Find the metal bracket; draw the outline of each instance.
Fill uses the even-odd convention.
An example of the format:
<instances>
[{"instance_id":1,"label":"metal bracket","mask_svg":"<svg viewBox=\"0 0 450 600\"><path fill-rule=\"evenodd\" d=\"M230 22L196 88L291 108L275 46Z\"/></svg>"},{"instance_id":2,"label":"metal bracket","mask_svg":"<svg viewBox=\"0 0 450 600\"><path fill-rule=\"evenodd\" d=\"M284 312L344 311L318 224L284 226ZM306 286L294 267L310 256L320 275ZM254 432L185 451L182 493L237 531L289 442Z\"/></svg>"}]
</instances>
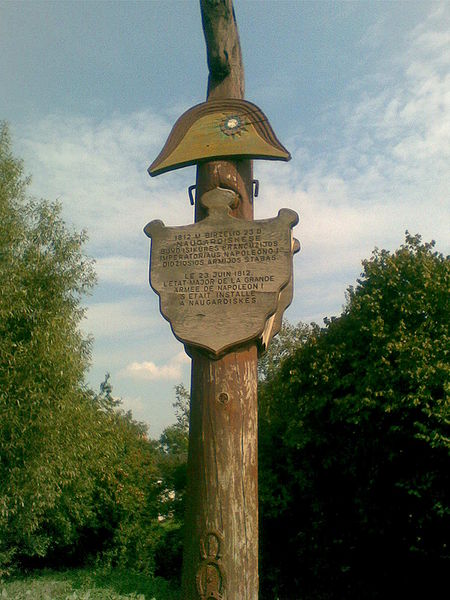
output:
<instances>
[{"instance_id":1,"label":"metal bracket","mask_svg":"<svg viewBox=\"0 0 450 600\"><path fill-rule=\"evenodd\" d=\"M195 184L192 185L188 187L188 192L190 203L193 207L194 206L196 199L196 194L195 197L193 191L197 189ZM254 198L258 197L259 193L259 180L253 178L252 183L252 194Z\"/></svg>"},{"instance_id":2,"label":"metal bracket","mask_svg":"<svg viewBox=\"0 0 450 600\"><path fill-rule=\"evenodd\" d=\"M194 197L193 192L196 188L196 185L194 184L188 187L188 193L191 205L194 206L196 198Z\"/></svg>"}]
</instances>

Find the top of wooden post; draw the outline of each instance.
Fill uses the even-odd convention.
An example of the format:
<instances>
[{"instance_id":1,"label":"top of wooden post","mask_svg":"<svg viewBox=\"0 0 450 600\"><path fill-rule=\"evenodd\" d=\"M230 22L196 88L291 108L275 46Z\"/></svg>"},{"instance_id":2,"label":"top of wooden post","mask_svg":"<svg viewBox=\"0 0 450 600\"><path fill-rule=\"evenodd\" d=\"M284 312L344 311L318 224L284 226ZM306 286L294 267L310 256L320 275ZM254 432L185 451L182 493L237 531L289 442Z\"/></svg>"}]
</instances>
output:
<instances>
[{"instance_id":1,"label":"top of wooden post","mask_svg":"<svg viewBox=\"0 0 450 600\"><path fill-rule=\"evenodd\" d=\"M243 62L238 32L232 0L200 0L203 28L206 42L207 54L207 61L209 70L208 89L207 96L208 100L228 98L244 98L245 91Z\"/></svg>"}]
</instances>

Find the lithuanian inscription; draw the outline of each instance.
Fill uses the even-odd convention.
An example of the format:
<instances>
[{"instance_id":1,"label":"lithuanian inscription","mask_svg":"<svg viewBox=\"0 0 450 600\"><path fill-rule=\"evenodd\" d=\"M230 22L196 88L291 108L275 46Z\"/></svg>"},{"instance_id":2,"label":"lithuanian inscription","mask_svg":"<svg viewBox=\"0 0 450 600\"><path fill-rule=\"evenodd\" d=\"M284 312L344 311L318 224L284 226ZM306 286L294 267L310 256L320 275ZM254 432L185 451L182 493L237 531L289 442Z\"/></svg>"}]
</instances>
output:
<instances>
[{"instance_id":1,"label":"lithuanian inscription","mask_svg":"<svg viewBox=\"0 0 450 600\"><path fill-rule=\"evenodd\" d=\"M146 226L145 231L152 240L150 275L151 285L160 297L161 312L169 321L176 336L186 344L201 346L217 355L232 346L260 336L264 329L267 319L277 311L279 293L288 283L292 274L292 256L294 249L291 229L299 219L294 211L283 209L275 219L247 222L229 216L229 207L234 198L234 193L227 190L216 189L204 195L201 202L209 209L208 217L196 224L180 227L165 227L161 221L154 221Z\"/></svg>"}]
</instances>

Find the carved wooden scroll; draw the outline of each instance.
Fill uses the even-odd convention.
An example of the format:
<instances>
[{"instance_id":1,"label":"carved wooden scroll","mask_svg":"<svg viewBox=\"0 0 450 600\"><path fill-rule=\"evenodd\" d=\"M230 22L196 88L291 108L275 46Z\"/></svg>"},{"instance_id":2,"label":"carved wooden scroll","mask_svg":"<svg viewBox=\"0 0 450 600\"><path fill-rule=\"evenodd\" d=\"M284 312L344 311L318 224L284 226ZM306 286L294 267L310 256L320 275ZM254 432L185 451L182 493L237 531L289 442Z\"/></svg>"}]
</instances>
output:
<instances>
[{"instance_id":1,"label":"carved wooden scroll","mask_svg":"<svg viewBox=\"0 0 450 600\"><path fill-rule=\"evenodd\" d=\"M175 124L163 149L147 171L153 176L202 161L233 156L287 161L291 158L290 154L278 140L266 116L256 105L241 99L225 99L221 100L211 100L193 107L181 116Z\"/></svg>"},{"instance_id":2,"label":"carved wooden scroll","mask_svg":"<svg viewBox=\"0 0 450 600\"><path fill-rule=\"evenodd\" d=\"M273 337L278 334L282 326L282 319L285 311L291 303L293 298L293 277L291 277L290 281L280 293L277 310L266 322L265 328L260 338L260 354L264 353L268 348ZM293 253L299 252L300 246L298 240L294 240Z\"/></svg>"},{"instance_id":3,"label":"carved wooden scroll","mask_svg":"<svg viewBox=\"0 0 450 600\"><path fill-rule=\"evenodd\" d=\"M223 541L223 536L217 531L209 531L200 542L200 551L201 561L197 571L196 582L200 600L222 600L224 596L225 584L225 577L221 561L221 545Z\"/></svg>"},{"instance_id":4,"label":"carved wooden scroll","mask_svg":"<svg viewBox=\"0 0 450 600\"><path fill-rule=\"evenodd\" d=\"M145 232L151 239L150 283L160 298L160 311L170 323L175 336L186 345L199 347L217 357L234 346L262 338L265 345L280 328L282 313L292 299L292 256L298 249L298 242L292 238L292 229L298 221L297 213L288 209L282 209L275 218L248 222L230 216L229 210L235 200L235 192L218 188L205 194L201 201L208 210L208 216L198 223L179 227L165 227L161 220L153 221L145 227Z\"/></svg>"}]
</instances>

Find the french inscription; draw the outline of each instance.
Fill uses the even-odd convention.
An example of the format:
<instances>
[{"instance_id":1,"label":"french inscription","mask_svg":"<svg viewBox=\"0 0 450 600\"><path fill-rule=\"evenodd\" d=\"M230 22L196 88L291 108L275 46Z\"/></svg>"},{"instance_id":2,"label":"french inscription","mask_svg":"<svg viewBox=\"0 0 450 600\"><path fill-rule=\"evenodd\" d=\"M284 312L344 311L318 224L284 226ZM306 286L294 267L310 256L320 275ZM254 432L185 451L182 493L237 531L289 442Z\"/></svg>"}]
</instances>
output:
<instances>
[{"instance_id":1,"label":"french inscription","mask_svg":"<svg viewBox=\"0 0 450 600\"><path fill-rule=\"evenodd\" d=\"M176 336L184 343L201 346L217 354L234 345L258 337L263 331L267 320L277 309L280 292L290 281L292 274L292 256L294 249L291 230L298 218L295 212L284 208L276 218L249 222L234 218L229 215L229 207L235 194L227 190L216 189L204 195L202 201L209 210L208 216L202 222L182 227L165 227L161 221L153 221L144 230L152 239L150 274L151 285L160 296L161 312L169 321Z\"/></svg>"}]
</instances>

